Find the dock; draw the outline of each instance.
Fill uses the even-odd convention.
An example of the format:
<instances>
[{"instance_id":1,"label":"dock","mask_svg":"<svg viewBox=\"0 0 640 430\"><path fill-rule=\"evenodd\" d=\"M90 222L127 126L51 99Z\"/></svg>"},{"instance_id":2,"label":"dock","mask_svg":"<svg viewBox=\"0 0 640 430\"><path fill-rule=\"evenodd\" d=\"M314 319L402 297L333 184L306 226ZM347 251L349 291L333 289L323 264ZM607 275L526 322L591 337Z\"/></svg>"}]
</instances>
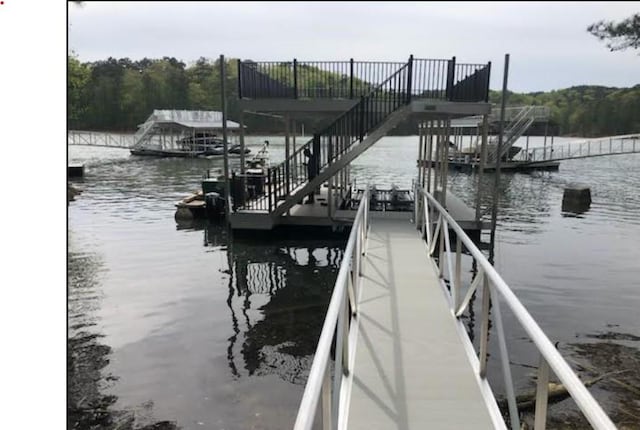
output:
<instances>
[{"instance_id":1,"label":"dock","mask_svg":"<svg viewBox=\"0 0 640 430\"><path fill-rule=\"evenodd\" d=\"M381 217L370 210L368 189L361 200L344 254L294 427L298 430L316 428L321 416L323 429L399 429L422 428L447 429L521 429L501 308L506 307L513 316L513 323L520 325L538 354L537 388L535 396L535 429L544 429L546 424L550 374L554 376L566 387L574 402L595 429L615 429L614 424L515 295L474 243L433 195L419 188L414 221ZM499 360L509 413L501 412L487 377L488 360ZM480 332L476 349L460 319L477 293L481 308L474 311L479 316ZM472 281L467 286L462 280L463 248L475 267ZM489 354L489 342L499 344L499 354ZM455 240L451 241L450 229L456 234Z\"/></svg>"},{"instance_id":2,"label":"dock","mask_svg":"<svg viewBox=\"0 0 640 430\"><path fill-rule=\"evenodd\" d=\"M379 219L372 217L368 240L368 252L364 259L362 291L359 301L359 333L355 356L354 372L348 422L348 429L407 429L412 428L453 429L469 428L480 429L494 429L493 424L479 386L456 328L455 321L439 282L439 277L434 265L425 263L428 259L427 251L413 224L403 220Z\"/></svg>"},{"instance_id":3,"label":"dock","mask_svg":"<svg viewBox=\"0 0 640 430\"><path fill-rule=\"evenodd\" d=\"M448 60L409 57L407 63L339 61L331 62L259 62L238 60L238 93L241 112L258 112L282 117L285 130L285 156L283 161L270 167L253 188L243 186L255 182L255 175L247 175L242 166L235 174L239 199L228 219L232 230L269 231L288 226L350 226L348 239L294 426L296 430L331 429L487 428L521 430L506 337L500 307L508 308L511 323L520 325L535 350L539 364L534 428L545 429L550 373L565 386L578 407L595 429L614 429L614 425L472 239L469 230L479 233L486 225L480 213L482 186L475 191L475 211L447 190L449 159L461 154L485 167L513 157L512 144L537 120L547 118L547 109L531 106L513 110L505 129L506 144L500 145L488 136L490 64L457 63L455 56ZM410 190L378 190L375 183L356 190L351 177L351 163L402 122L412 119L418 122L417 174ZM488 361L499 359L501 377L509 413L500 410L488 378ZM310 115L326 118L328 123L301 144L296 142L296 121ZM475 116L476 148L472 153L462 151L462 130L455 121ZM465 327L463 315L473 312L480 329L474 346ZM324 70L322 84L309 78L307 70ZM311 192L317 196L315 204L304 204ZM489 352L489 343L498 347L499 353ZM241 116L239 131L242 143L244 128ZM483 169L479 169L478 184L482 178Z\"/></svg>"},{"instance_id":4,"label":"dock","mask_svg":"<svg viewBox=\"0 0 640 430\"><path fill-rule=\"evenodd\" d=\"M488 226L480 214L482 186L475 190L475 211L447 189L449 162L462 155L470 163L479 162L478 185L484 171L503 160L514 160L514 143L537 120L546 118L548 112L535 106L515 109L505 125L503 145L488 137L490 64L470 64L451 59L414 58L412 54L406 62L358 62L238 61L239 151L244 154L244 114L255 113L280 116L285 129L285 159L257 174L240 162L239 171L229 172L228 151L224 154L224 191L216 192L232 231L271 232L283 227L342 229L349 234L294 426L295 430L326 429L398 429L421 428L450 429L521 429L518 407L501 308L509 311L509 321L529 342L538 365L534 428L546 428L550 378L564 385L579 410L595 429L611 430L616 427L471 237ZM417 174L410 190L377 190L372 183L357 190L351 176L352 162L402 122L418 120ZM614 139L567 148L566 157L589 155L608 146L608 153L639 152L635 139L626 135L616 152ZM307 141L296 142L296 121L310 115L328 119ZM471 116L476 132L476 148L471 152L462 149L463 129ZM508 412L499 409L488 375L494 368L506 401ZM225 124L225 61L222 55L220 63L222 110L221 124ZM545 157L545 146L541 158L525 151L527 163L558 163L558 147L555 158ZM472 313L479 331L470 338L464 319ZM151 125L138 130L142 141L150 135ZM305 199L315 193L315 203L306 205Z\"/></svg>"}]
</instances>

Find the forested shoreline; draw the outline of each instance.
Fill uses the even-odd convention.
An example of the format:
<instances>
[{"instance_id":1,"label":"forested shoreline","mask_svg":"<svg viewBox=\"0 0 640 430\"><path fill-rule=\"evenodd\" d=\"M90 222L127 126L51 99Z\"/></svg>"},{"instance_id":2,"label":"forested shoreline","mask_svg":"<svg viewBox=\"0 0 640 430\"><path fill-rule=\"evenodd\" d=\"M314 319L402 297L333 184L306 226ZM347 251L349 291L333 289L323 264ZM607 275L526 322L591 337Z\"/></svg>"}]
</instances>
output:
<instances>
[{"instance_id":1,"label":"forested shoreline","mask_svg":"<svg viewBox=\"0 0 640 430\"><path fill-rule=\"evenodd\" d=\"M132 132L156 109L220 110L219 60L202 58L189 65L175 58L131 60L110 58L106 60L93 62L81 62L73 56L68 56L68 129ZM551 125L560 135L592 137L640 132L640 84L630 88L618 88L586 85L546 92L509 93L508 105L545 105L551 108ZM237 101L237 60L228 59L226 90L229 120L238 120L239 108ZM245 122L250 133L265 133L282 132L282 122L259 116L247 116ZM500 103L501 92L490 91L490 102ZM413 127L410 125L396 129L396 134L410 134ZM310 133L318 124L305 123L306 128Z\"/></svg>"}]
</instances>

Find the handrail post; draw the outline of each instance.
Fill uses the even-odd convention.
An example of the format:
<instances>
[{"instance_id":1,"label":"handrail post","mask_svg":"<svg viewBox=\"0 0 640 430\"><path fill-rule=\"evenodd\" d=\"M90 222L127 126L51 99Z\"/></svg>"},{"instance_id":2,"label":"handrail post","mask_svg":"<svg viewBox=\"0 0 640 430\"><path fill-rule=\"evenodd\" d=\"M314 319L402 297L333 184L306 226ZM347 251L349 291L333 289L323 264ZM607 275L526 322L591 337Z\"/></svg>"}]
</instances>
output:
<instances>
[{"instance_id":1,"label":"handrail post","mask_svg":"<svg viewBox=\"0 0 640 430\"><path fill-rule=\"evenodd\" d=\"M491 300L489 288L489 281L483 270L482 273L478 275L483 277L481 317L481 330L480 341L479 364L479 373L481 378L486 378L487 367L488 347L489 325L489 309L491 304Z\"/></svg>"},{"instance_id":2,"label":"handrail post","mask_svg":"<svg viewBox=\"0 0 640 430\"><path fill-rule=\"evenodd\" d=\"M441 220L440 226L439 239L438 237L439 243L439 247L438 260L439 271L438 276L443 279L444 273L444 259L445 237L445 229L449 229L448 228L445 218L440 213L439 220Z\"/></svg>"},{"instance_id":3,"label":"handrail post","mask_svg":"<svg viewBox=\"0 0 640 430\"><path fill-rule=\"evenodd\" d=\"M239 58L237 61L238 85L238 98L242 100L242 62Z\"/></svg>"},{"instance_id":4,"label":"handrail post","mask_svg":"<svg viewBox=\"0 0 640 430\"><path fill-rule=\"evenodd\" d=\"M543 355L540 353L540 360L538 370L535 409L534 430L545 430L546 426L547 409L548 399L549 366Z\"/></svg>"},{"instance_id":5,"label":"handrail post","mask_svg":"<svg viewBox=\"0 0 640 430\"><path fill-rule=\"evenodd\" d=\"M294 95L294 99L298 99L298 88L297 77L298 79L297 72L297 59L294 58L293 63L293 77Z\"/></svg>"},{"instance_id":6,"label":"handrail post","mask_svg":"<svg viewBox=\"0 0 640 430\"><path fill-rule=\"evenodd\" d=\"M273 179L275 177L274 170L275 169L269 168L268 169L267 173L269 181L268 194L268 203L270 212L271 212L275 209L274 198L275 187L275 183Z\"/></svg>"},{"instance_id":7,"label":"handrail post","mask_svg":"<svg viewBox=\"0 0 640 430\"><path fill-rule=\"evenodd\" d=\"M328 361L324 370L324 375L322 389L322 420L323 430L332 430L332 409L331 382L330 361Z\"/></svg>"},{"instance_id":8,"label":"handrail post","mask_svg":"<svg viewBox=\"0 0 640 430\"><path fill-rule=\"evenodd\" d=\"M411 102L412 91L413 61L413 54L411 54L409 58L408 67L408 71L407 76L408 74L407 83L407 93L406 102L407 104Z\"/></svg>"},{"instance_id":9,"label":"handrail post","mask_svg":"<svg viewBox=\"0 0 640 430\"><path fill-rule=\"evenodd\" d=\"M460 294L461 290L461 262L462 248L462 244L460 236L456 233L456 249L455 272L455 279L453 291L454 293L453 295L454 311L456 311L458 307Z\"/></svg>"},{"instance_id":10,"label":"handrail post","mask_svg":"<svg viewBox=\"0 0 640 430\"><path fill-rule=\"evenodd\" d=\"M352 57L350 60L350 99L353 99L354 95L354 90L353 86L354 80L354 61Z\"/></svg>"},{"instance_id":11,"label":"handrail post","mask_svg":"<svg viewBox=\"0 0 640 430\"><path fill-rule=\"evenodd\" d=\"M453 92L455 73L455 67L456 59L455 55L452 59L448 61L447 77L446 90L446 99L449 101L453 101Z\"/></svg>"},{"instance_id":12,"label":"handrail post","mask_svg":"<svg viewBox=\"0 0 640 430\"><path fill-rule=\"evenodd\" d=\"M418 197L419 195L419 187L417 183L415 183L413 188L414 194L414 204L413 219L416 229L418 229L419 230L421 226L419 217L420 213L420 201Z\"/></svg>"},{"instance_id":13,"label":"handrail post","mask_svg":"<svg viewBox=\"0 0 640 430\"><path fill-rule=\"evenodd\" d=\"M489 103L489 97L490 79L491 65L491 61L489 61L487 67L486 79L485 88L485 97L484 99L485 103Z\"/></svg>"},{"instance_id":14,"label":"handrail post","mask_svg":"<svg viewBox=\"0 0 640 430\"><path fill-rule=\"evenodd\" d=\"M336 331L334 335L335 349L335 357L333 379L333 386L331 398L332 403L331 408L332 422L337 424L337 418L339 406L340 388L341 383L344 372L344 351L343 349L348 342L348 331L345 331L348 319L348 314L345 310L347 305L347 291L345 289L341 296L340 304L337 319L337 324ZM330 373L328 368L326 372Z\"/></svg>"},{"instance_id":15,"label":"handrail post","mask_svg":"<svg viewBox=\"0 0 640 430\"><path fill-rule=\"evenodd\" d=\"M361 96L360 104L360 108L359 135L359 139L362 143L362 141L364 137L364 113L365 115L364 108L364 96Z\"/></svg>"},{"instance_id":16,"label":"handrail post","mask_svg":"<svg viewBox=\"0 0 640 430\"><path fill-rule=\"evenodd\" d=\"M498 294L495 288L491 288L490 292L492 296L492 301L497 334L498 336L498 343L506 394L512 430L520 430L520 425L518 411L511 372L510 363L506 342L499 301Z\"/></svg>"}]
</instances>

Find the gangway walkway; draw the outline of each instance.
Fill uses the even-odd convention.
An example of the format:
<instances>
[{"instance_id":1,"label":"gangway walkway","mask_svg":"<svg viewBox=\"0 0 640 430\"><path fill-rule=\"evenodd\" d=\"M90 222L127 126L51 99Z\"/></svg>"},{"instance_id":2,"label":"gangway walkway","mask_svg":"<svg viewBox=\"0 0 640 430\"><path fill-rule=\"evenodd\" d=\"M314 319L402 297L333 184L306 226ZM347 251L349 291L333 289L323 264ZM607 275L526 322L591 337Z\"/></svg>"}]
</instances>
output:
<instances>
[{"instance_id":1,"label":"gangway walkway","mask_svg":"<svg viewBox=\"0 0 640 430\"><path fill-rule=\"evenodd\" d=\"M494 427L478 383L456 328L454 315L450 310L435 267L430 264L426 248L413 224L406 220L372 219L368 241L368 251L364 260L364 278L359 308L360 321L348 422L348 429L410 429L414 428L451 429L469 428L472 422L474 429L493 429Z\"/></svg>"},{"instance_id":2,"label":"gangway walkway","mask_svg":"<svg viewBox=\"0 0 640 430\"><path fill-rule=\"evenodd\" d=\"M640 153L640 133L634 134L622 135L580 140L553 146L547 146L535 148L527 152L523 151L516 159L532 162L560 161L565 160L597 157L602 156L631 154L636 153Z\"/></svg>"},{"instance_id":3,"label":"gangway walkway","mask_svg":"<svg viewBox=\"0 0 640 430\"><path fill-rule=\"evenodd\" d=\"M462 429L505 429L520 430L520 420L511 372L507 341L500 308L505 306L525 333L538 355L537 387L535 397L535 430L546 429L549 382L553 376L560 381L590 424L597 429L616 429L613 423L515 295L478 248L451 216L430 193L416 187L413 220L401 216L378 219L374 212L369 214L369 191L364 191L347 244L294 427L298 430L314 428L321 420L323 429ZM500 411L487 376L489 358L500 362L502 380L508 405L508 421ZM478 351L473 345L460 318L476 294L480 295ZM473 259L474 277L469 285L462 282L463 245L465 250L464 259ZM498 345L498 353L489 355L489 338Z\"/></svg>"},{"instance_id":4,"label":"gangway walkway","mask_svg":"<svg viewBox=\"0 0 640 430\"><path fill-rule=\"evenodd\" d=\"M100 147L118 148L129 149L134 143L134 134L117 134L106 132L85 131L75 130L68 130L67 139L67 145L76 145Z\"/></svg>"}]
</instances>

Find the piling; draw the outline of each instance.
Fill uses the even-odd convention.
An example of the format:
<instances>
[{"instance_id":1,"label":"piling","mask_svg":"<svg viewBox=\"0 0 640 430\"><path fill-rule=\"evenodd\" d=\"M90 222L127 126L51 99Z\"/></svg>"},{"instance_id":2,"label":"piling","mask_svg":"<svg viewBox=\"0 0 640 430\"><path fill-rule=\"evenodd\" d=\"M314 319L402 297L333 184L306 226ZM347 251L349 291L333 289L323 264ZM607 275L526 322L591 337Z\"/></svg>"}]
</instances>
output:
<instances>
[{"instance_id":1,"label":"piling","mask_svg":"<svg viewBox=\"0 0 640 430\"><path fill-rule=\"evenodd\" d=\"M565 212L581 213L585 212L590 208L591 198L590 188L587 185L574 183L566 187L563 194L562 207L562 211Z\"/></svg>"},{"instance_id":2,"label":"piling","mask_svg":"<svg viewBox=\"0 0 640 430\"><path fill-rule=\"evenodd\" d=\"M82 164L77 164L73 165L69 165L68 168L68 177L83 177L84 173L84 165Z\"/></svg>"}]
</instances>

